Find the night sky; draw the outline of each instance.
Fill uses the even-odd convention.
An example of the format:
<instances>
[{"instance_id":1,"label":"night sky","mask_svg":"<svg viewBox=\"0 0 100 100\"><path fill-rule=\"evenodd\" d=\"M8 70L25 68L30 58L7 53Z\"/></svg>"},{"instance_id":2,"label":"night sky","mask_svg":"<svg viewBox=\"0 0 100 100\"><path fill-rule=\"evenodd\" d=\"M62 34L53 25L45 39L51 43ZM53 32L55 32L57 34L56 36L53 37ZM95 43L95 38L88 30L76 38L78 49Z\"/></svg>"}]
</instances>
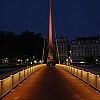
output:
<instances>
[{"instance_id":1,"label":"night sky","mask_svg":"<svg viewBox=\"0 0 100 100\"><path fill-rule=\"evenodd\" d=\"M98 36L96 35L100 34L100 0L53 0L53 28L55 32L56 30L57 36L63 35L61 36L68 36L70 40L80 36ZM30 31L42 33L43 37L47 37L48 31L48 25L49 7L49 0L0 0L0 31L12 31L18 33L16 34L20 34L22 32L27 30Z\"/></svg>"}]
</instances>

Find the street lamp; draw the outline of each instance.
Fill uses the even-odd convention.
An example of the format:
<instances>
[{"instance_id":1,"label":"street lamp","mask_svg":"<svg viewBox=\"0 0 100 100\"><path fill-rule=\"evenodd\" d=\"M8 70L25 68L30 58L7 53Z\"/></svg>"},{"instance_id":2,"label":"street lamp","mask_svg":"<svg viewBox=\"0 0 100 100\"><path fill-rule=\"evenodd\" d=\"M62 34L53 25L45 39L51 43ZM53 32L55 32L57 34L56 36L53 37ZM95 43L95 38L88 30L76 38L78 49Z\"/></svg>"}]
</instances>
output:
<instances>
[{"instance_id":1,"label":"street lamp","mask_svg":"<svg viewBox=\"0 0 100 100\"><path fill-rule=\"evenodd\" d=\"M96 59L96 64L98 64L98 59Z\"/></svg>"}]
</instances>

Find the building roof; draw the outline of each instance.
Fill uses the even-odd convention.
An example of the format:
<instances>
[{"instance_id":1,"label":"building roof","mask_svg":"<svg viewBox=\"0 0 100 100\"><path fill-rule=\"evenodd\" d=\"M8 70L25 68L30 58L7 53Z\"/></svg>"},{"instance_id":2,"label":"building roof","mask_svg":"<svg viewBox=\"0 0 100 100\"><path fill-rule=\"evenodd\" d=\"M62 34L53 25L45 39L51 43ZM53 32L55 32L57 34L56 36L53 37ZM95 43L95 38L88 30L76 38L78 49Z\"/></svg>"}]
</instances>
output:
<instances>
[{"instance_id":1,"label":"building roof","mask_svg":"<svg viewBox=\"0 0 100 100\"><path fill-rule=\"evenodd\" d=\"M100 36L96 36L98 37L82 37L75 39L79 41L80 40L98 40L100 37Z\"/></svg>"},{"instance_id":2,"label":"building roof","mask_svg":"<svg viewBox=\"0 0 100 100\"><path fill-rule=\"evenodd\" d=\"M89 44L100 43L100 36L96 36L98 37L80 37L74 40L73 39L71 43L74 44Z\"/></svg>"}]
</instances>

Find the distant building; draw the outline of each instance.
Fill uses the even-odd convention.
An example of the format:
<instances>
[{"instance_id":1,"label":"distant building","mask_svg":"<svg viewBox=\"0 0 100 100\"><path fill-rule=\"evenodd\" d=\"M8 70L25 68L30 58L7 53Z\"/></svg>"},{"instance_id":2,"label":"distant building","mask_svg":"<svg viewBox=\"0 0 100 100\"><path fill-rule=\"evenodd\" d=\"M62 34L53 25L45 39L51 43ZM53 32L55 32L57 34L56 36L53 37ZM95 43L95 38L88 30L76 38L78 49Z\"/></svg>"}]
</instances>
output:
<instances>
[{"instance_id":1,"label":"distant building","mask_svg":"<svg viewBox=\"0 0 100 100\"><path fill-rule=\"evenodd\" d=\"M56 39L54 43L54 47L55 49L56 55L60 63L65 63L67 58L68 58L69 46L69 42L67 38L68 37L60 37Z\"/></svg>"},{"instance_id":2,"label":"distant building","mask_svg":"<svg viewBox=\"0 0 100 100\"><path fill-rule=\"evenodd\" d=\"M74 62L89 61L90 59L94 62L96 63L100 63L100 36L96 36L98 37L86 37L78 38L72 41L71 44L71 53L72 61Z\"/></svg>"}]
</instances>

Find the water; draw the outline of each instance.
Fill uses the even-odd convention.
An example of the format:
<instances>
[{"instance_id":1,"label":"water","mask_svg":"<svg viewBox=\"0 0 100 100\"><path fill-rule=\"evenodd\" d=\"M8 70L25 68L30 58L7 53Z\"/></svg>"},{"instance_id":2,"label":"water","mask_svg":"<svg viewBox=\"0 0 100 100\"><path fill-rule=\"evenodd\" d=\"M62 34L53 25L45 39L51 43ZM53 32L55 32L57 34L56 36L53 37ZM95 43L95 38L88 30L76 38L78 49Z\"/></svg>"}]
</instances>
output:
<instances>
[{"instance_id":1,"label":"water","mask_svg":"<svg viewBox=\"0 0 100 100\"><path fill-rule=\"evenodd\" d=\"M13 67L15 68L11 68L7 67L9 68L0 68L0 75L6 74L6 73L19 69L17 68Z\"/></svg>"},{"instance_id":2,"label":"water","mask_svg":"<svg viewBox=\"0 0 100 100\"><path fill-rule=\"evenodd\" d=\"M77 67L88 69L93 71L100 72L100 65L90 64L91 65L83 64L82 65L80 64L76 66L79 66Z\"/></svg>"},{"instance_id":3,"label":"water","mask_svg":"<svg viewBox=\"0 0 100 100\"><path fill-rule=\"evenodd\" d=\"M7 65L9 66L5 65L7 66L0 66L0 75L3 75L7 73L11 72L15 70L17 70L25 66L19 65L21 66L15 65Z\"/></svg>"}]
</instances>

